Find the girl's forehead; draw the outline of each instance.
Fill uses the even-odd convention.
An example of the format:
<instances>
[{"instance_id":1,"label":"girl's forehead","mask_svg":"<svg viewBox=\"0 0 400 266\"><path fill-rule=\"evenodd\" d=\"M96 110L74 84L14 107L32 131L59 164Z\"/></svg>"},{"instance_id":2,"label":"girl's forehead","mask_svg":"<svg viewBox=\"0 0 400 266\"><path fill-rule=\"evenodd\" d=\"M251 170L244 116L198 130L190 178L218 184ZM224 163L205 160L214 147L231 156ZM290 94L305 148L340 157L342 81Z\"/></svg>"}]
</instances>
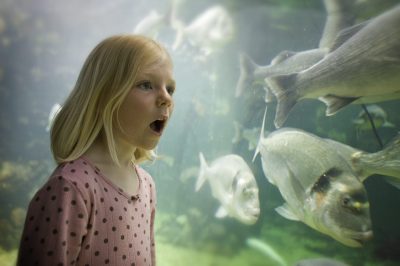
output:
<instances>
[{"instance_id":1,"label":"girl's forehead","mask_svg":"<svg viewBox=\"0 0 400 266\"><path fill-rule=\"evenodd\" d=\"M172 63L168 60L161 60L163 61L158 61L153 63L144 65L139 72L139 74L143 74L144 75L148 74L161 73L159 72L170 73L172 76L173 68Z\"/></svg>"}]
</instances>

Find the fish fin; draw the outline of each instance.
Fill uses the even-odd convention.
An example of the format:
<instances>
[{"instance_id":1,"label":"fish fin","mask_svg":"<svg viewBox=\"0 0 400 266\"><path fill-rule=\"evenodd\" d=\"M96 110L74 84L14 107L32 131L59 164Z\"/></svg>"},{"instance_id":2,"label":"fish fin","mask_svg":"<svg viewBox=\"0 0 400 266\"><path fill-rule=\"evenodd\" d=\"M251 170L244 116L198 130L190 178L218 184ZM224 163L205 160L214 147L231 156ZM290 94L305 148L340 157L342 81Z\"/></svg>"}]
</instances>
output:
<instances>
[{"instance_id":1,"label":"fish fin","mask_svg":"<svg viewBox=\"0 0 400 266\"><path fill-rule=\"evenodd\" d=\"M265 95L264 99L266 103L273 102L275 100L275 96L274 95L271 91L268 86L264 85L266 86L263 87L265 91Z\"/></svg>"},{"instance_id":2,"label":"fish fin","mask_svg":"<svg viewBox=\"0 0 400 266\"><path fill-rule=\"evenodd\" d=\"M400 180L397 178L389 177L387 176L383 179L386 179L384 180L398 189L400 189Z\"/></svg>"},{"instance_id":3,"label":"fish fin","mask_svg":"<svg viewBox=\"0 0 400 266\"><path fill-rule=\"evenodd\" d=\"M249 56L243 53L242 52L239 56L240 68L240 74L239 79L237 83L235 94L235 97L239 97L243 92L245 90L248 88L253 84L254 80L254 72L257 67L257 63L256 65Z\"/></svg>"},{"instance_id":4,"label":"fish fin","mask_svg":"<svg viewBox=\"0 0 400 266\"><path fill-rule=\"evenodd\" d=\"M331 46L330 51L336 50L339 47L349 39L355 34L359 31L369 23L369 21L365 21L363 22L350 27L344 29L340 31L339 32L336 37Z\"/></svg>"},{"instance_id":5,"label":"fish fin","mask_svg":"<svg viewBox=\"0 0 400 266\"><path fill-rule=\"evenodd\" d=\"M394 124L388 121L385 121L382 125L382 127L388 127L393 128L396 126Z\"/></svg>"},{"instance_id":6,"label":"fish fin","mask_svg":"<svg viewBox=\"0 0 400 266\"><path fill-rule=\"evenodd\" d=\"M266 104L266 106L263 118L262 126L261 128L260 135L258 143L256 147L255 153L253 157L252 161L253 163L255 159L260 150L259 148L261 144L261 142L264 138L265 118L266 120L267 108L268 107Z\"/></svg>"},{"instance_id":7,"label":"fish fin","mask_svg":"<svg viewBox=\"0 0 400 266\"><path fill-rule=\"evenodd\" d=\"M215 215L215 217L219 218L223 218L227 216L228 216L228 214L226 210L223 206L220 206L220 207L217 211Z\"/></svg>"},{"instance_id":8,"label":"fish fin","mask_svg":"<svg viewBox=\"0 0 400 266\"><path fill-rule=\"evenodd\" d=\"M271 66L274 65L278 64L284 61L290 57L296 54L296 52L285 50L281 52L276 56L272 59L270 64Z\"/></svg>"},{"instance_id":9,"label":"fish fin","mask_svg":"<svg viewBox=\"0 0 400 266\"><path fill-rule=\"evenodd\" d=\"M174 42L172 46L172 50L175 51L183 44L185 36L185 26L182 22L177 19L176 19L171 22L171 26L176 32L175 38Z\"/></svg>"},{"instance_id":10,"label":"fish fin","mask_svg":"<svg viewBox=\"0 0 400 266\"><path fill-rule=\"evenodd\" d=\"M298 74L292 74L290 75L286 75L278 76L267 78L265 80L269 86L270 89L275 96L277 100L277 106L274 124L276 128L280 128L286 120L288 116L290 111L294 106L297 102L298 96L295 89L293 87L293 83L294 85L297 75Z\"/></svg>"},{"instance_id":11,"label":"fish fin","mask_svg":"<svg viewBox=\"0 0 400 266\"><path fill-rule=\"evenodd\" d=\"M299 221L299 218L290 210L288 205L285 202L285 204L276 208L275 207L276 212L285 218L291 220L295 221Z\"/></svg>"},{"instance_id":12,"label":"fish fin","mask_svg":"<svg viewBox=\"0 0 400 266\"><path fill-rule=\"evenodd\" d=\"M236 144L236 143L240 142L241 138L242 140L242 135L243 127L239 122L235 121L234 122L234 137L232 139L232 143Z\"/></svg>"},{"instance_id":13,"label":"fish fin","mask_svg":"<svg viewBox=\"0 0 400 266\"><path fill-rule=\"evenodd\" d=\"M343 108L359 98L357 97L353 98L347 97L342 97L331 95L328 95L317 98L321 101L327 106L326 112L326 116L330 116L335 114Z\"/></svg>"},{"instance_id":14,"label":"fish fin","mask_svg":"<svg viewBox=\"0 0 400 266\"><path fill-rule=\"evenodd\" d=\"M370 176L374 173L367 173L362 166L361 161L362 156L366 155L365 154L365 152L360 151L356 151L351 155L350 160L351 166L353 170L356 174L360 181L363 182Z\"/></svg>"},{"instance_id":15,"label":"fish fin","mask_svg":"<svg viewBox=\"0 0 400 266\"><path fill-rule=\"evenodd\" d=\"M178 20L176 14L181 1L179 0L171 0L168 6L167 11L165 17L165 22L168 26L173 28L174 30L175 22L176 24ZM179 21L178 23L180 23Z\"/></svg>"},{"instance_id":16,"label":"fish fin","mask_svg":"<svg viewBox=\"0 0 400 266\"><path fill-rule=\"evenodd\" d=\"M206 161L203 154L200 151L199 155L200 161L200 169L198 177L195 188L195 191L197 191L201 188L204 183L206 179L206 173L205 173L207 168L208 168Z\"/></svg>"}]
</instances>

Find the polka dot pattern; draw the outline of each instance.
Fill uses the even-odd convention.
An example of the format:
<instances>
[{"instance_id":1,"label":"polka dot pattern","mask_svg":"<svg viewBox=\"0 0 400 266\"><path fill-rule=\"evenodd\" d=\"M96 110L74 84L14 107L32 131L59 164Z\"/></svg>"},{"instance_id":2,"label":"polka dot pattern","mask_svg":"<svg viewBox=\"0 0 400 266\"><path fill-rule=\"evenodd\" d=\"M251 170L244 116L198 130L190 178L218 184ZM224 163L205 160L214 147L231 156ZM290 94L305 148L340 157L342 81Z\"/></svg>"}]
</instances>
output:
<instances>
[{"instance_id":1,"label":"polka dot pattern","mask_svg":"<svg viewBox=\"0 0 400 266\"><path fill-rule=\"evenodd\" d=\"M36 194L30 203L21 240L17 265L124 265L151 266L155 265L154 222L156 197L153 179L146 171L139 167L135 168L139 177L139 187L136 195L129 195L102 175L100 170L85 158L80 158L74 161L61 165L55 170L49 180Z\"/></svg>"}]
</instances>

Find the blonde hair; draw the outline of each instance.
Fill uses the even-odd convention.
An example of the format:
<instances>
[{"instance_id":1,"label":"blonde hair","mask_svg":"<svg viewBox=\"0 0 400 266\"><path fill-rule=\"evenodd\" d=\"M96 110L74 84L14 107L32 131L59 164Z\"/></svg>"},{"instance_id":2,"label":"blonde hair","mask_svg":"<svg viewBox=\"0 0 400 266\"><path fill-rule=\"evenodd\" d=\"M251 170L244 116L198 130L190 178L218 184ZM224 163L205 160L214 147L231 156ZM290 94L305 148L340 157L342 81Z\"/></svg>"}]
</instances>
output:
<instances>
[{"instance_id":1,"label":"blonde hair","mask_svg":"<svg viewBox=\"0 0 400 266\"><path fill-rule=\"evenodd\" d=\"M108 38L99 43L91 52L84 63L74 88L54 120L51 131L51 146L53 157L58 164L74 160L82 156L93 143L101 132L105 133L108 149L113 161L119 164L113 131L113 121L122 102L127 94L137 81L137 75L145 66L162 61L168 61L172 66L172 61L166 49L150 38L138 35L116 35ZM154 154L152 150L137 148L131 160L136 163L152 159Z\"/></svg>"}]
</instances>

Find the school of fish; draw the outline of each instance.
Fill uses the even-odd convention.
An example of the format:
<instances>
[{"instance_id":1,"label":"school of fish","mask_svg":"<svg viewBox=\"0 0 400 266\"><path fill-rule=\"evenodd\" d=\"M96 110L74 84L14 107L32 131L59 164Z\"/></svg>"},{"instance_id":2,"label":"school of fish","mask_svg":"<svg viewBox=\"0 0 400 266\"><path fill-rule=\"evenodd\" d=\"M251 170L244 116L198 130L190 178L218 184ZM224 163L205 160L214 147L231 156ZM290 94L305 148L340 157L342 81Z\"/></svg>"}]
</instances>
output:
<instances>
[{"instance_id":1,"label":"school of fish","mask_svg":"<svg viewBox=\"0 0 400 266\"><path fill-rule=\"evenodd\" d=\"M355 24L354 1L340 0L324 0L327 18L318 47L302 51L283 50L272 59L269 65L261 66L245 53L239 55L240 74L236 85L235 96L240 97L253 85L261 85L265 90L265 100L266 104L276 101L274 124L277 129L264 137L266 110L261 128L246 129L235 121L236 134L231 142L237 143L243 139L247 141L249 150L256 149L255 156L260 153L262 168L267 181L278 189L285 203L275 209L284 218L299 221L349 247L360 247L373 236L368 197L363 181L371 175L380 174L390 183L400 189L400 135L395 136L392 141L379 151L371 153L360 150L332 139L321 138L314 134L296 128L282 127L296 104L304 99L318 99L326 105L326 116L333 115L350 104L365 104L400 99L400 4L369 20ZM260 215L260 202L258 185L250 167L239 154L230 154L217 158L208 165L203 154L199 153L200 164L195 191L199 191L205 182L209 183L212 195L218 202L220 206L215 215L218 218L231 217L244 224L255 225ZM227 9L220 5L212 6L187 23L177 18L175 0L164 15L154 10L141 20L134 29L134 33L148 33L156 37L161 27L167 26L176 31L176 37L171 48L178 50L187 45L194 47L206 58L231 39L235 32L233 20ZM377 127L397 128L395 124L389 122L386 112L377 104L370 104L352 121L357 130L371 130L370 116ZM246 244L272 257L278 265L287 265L272 248L256 239L248 239ZM346 265L328 258L300 260L296 265ZM261 133L257 145L256 134L260 129Z\"/></svg>"}]
</instances>

